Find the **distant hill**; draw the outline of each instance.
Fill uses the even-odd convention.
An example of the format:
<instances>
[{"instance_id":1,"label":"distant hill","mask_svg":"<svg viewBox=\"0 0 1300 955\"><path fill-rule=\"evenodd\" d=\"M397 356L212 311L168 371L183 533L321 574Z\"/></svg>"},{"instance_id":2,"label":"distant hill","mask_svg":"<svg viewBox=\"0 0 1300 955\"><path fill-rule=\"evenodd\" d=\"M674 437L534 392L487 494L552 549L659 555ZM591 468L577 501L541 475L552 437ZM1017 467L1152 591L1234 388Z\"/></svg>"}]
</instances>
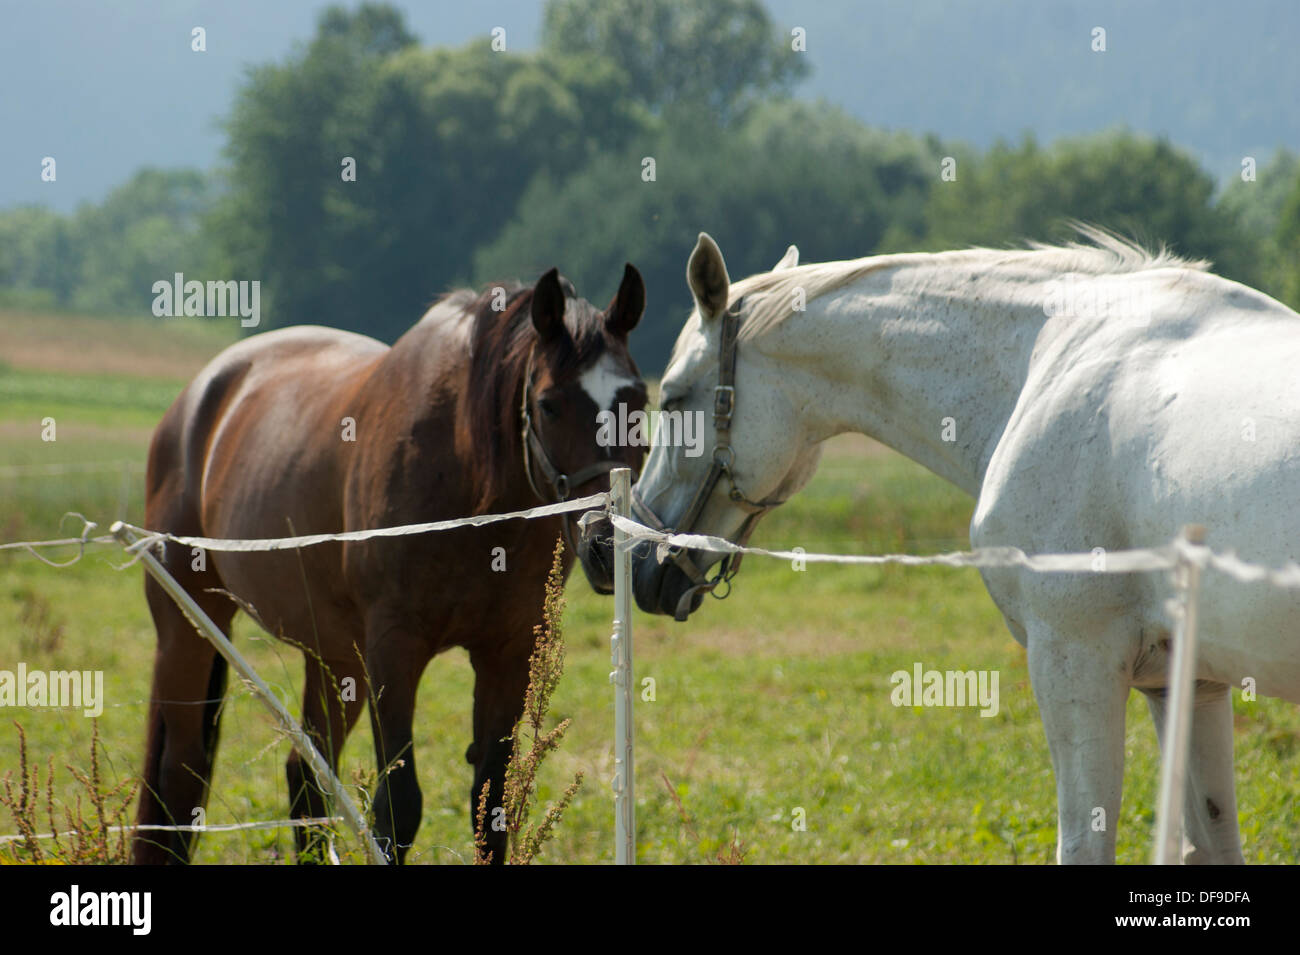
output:
<instances>
[{"instance_id":1,"label":"distant hill","mask_svg":"<svg viewBox=\"0 0 1300 955\"><path fill-rule=\"evenodd\" d=\"M1300 3L1290 0L912 0L903 3L854 0L768 0L768 7L783 26L805 25L816 72L802 91L825 96L868 123L962 139L983 147L999 137L1016 140L1028 129L1042 140L1125 125L1135 130L1165 136L1194 153L1217 179L1238 175L1244 154L1263 160L1279 146L1300 147L1300 60L1294 49L1300 38ZM1091 52L1092 28L1106 29L1106 53Z\"/></svg>"}]
</instances>

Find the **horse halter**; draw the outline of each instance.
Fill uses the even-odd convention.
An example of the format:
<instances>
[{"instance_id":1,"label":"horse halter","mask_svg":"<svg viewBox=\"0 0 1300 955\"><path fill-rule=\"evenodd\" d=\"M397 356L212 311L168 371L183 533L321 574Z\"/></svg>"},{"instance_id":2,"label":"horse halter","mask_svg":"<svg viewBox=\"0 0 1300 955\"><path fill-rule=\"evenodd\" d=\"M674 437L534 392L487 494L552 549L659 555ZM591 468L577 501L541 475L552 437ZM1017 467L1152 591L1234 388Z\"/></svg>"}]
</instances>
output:
<instances>
[{"instance_id":1,"label":"horse halter","mask_svg":"<svg viewBox=\"0 0 1300 955\"><path fill-rule=\"evenodd\" d=\"M785 502L772 499L756 502L747 497L736 482L733 472L735 454L730 442L730 428L735 406L735 367L737 355L737 341L743 300L743 296L723 315L719 348L719 378L714 390L713 420L716 434L709 471L698 487L676 532L666 526L640 496L636 486L632 487L631 502L633 513L646 524L663 533L691 533L719 481L725 477L730 487L728 499L748 513L735 542L743 548L762 514ZM667 549L667 555L694 585L682 595L675 609L674 619L685 622L689 614L691 600L697 592L708 592L722 600L731 593L730 582L738 572L744 554L728 554L722 561L717 574L711 580L700 570L684 548L672 546ZM728 588L719 595L716 589L723 582Z\"/></svg>"},{"instance_id":2,"label":"horse halter","mask_svg":"<svg viewBox=\"0 0 1300 955\"><path fill-rule=\"evenodd\" d=\"M554 492L553 502L562 502L568 499L573 490L592 480L626 464L614 459L598 460L570 475L559 470L554 463L533 423L529 405L533 387L533 369L536 345L533 346L527 362L521 402L521 442L525 474L530 488L540 501L551 503L539 488L533 473L534 459ZM564 536L571 553L576 553L570 523L570 512L562 514Z\"/></svg>"}]
</instances>

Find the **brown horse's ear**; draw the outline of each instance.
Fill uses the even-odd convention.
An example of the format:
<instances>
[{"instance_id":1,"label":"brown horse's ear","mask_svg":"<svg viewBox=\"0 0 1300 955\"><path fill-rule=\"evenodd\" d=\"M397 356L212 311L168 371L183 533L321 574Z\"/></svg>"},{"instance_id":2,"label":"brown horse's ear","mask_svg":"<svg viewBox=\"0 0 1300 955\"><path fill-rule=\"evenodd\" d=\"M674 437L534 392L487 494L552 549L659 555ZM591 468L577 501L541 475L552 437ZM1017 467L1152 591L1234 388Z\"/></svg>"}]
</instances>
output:
<instances>
[{"instance_id":1,"label":"brown horse's ear","mask_svg":"<svg viewBox=\"0 0 1300 955\"><path fill-rule=\"evenodd\" d=\"M646 300L645 285L639 272L631 263L627 263L621 284L605 315L605 324L610 333L625 338L637 325L644 311Z\"/></svg>"},{"instance_id":2,"label":"brown horse's ear","mask_svg":"<svg viewBox=\"0 0 1300 955\"><path fill-rule=\"evenodd\" d=\"M534 288L531 306L532 321L540 339L546 341L561 337L566 332L564 320L566 298L561 286L557 269L552 268L539 279Z\"/></svg>"}]
</instances>

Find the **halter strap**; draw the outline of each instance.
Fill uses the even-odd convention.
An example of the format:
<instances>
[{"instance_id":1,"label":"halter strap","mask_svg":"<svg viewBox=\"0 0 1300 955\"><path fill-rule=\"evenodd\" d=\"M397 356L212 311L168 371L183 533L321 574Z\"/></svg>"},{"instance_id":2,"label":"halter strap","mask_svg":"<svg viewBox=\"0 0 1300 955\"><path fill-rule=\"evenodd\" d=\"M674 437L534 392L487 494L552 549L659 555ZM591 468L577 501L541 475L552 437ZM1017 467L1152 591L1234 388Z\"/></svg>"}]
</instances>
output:
<instances>
[{"instance_id":1,"label":"halter strap","mask_svg":"<svg viewBox=\"0 0 1300 955\"><path fill-rule=\"evenodd\" d=\"M533 369L536 346L535 343L528 356L521 400L521 443L525 476L531 489L537 498L545 503L552 503L538 486L533 473L533 462L536 462L554 492L554 502L562 502L568 499L573 490L600 476L625 465L614 459L598 460L580 469L573 476L561 471L555 465L533 424L529 404L532 388ZM570 523L570 515L567 511L562 517L564 534L571 553L575 553Z\"/></svg>"},{"instance_id":2,"label":"halter strap","mask_svg":"<svg viewBox=\"0 0 1300 955\"><path fill-rule=\"evenodd\" d=\"M736 542L742 546L746 543L760 516L784 501L771 499L755 502L747 497L736 482L732 469L735 455L730 443L732 420L735 408L735 377L740 319L744 299L742 295L724 314L720 331L718 384L714 388L713 420L716 434L709 471L696 490L677 529L684 533L691 533L719 482L725 476L730 486L727 497L748 514ZM698 567L683 548L669 547L668 556L694 585L680 598L674 614L676 620L683 621L688 617L690 600L697 592L708 591L717 596L716 587L721 583L728 583L728 589L718 599L725 598L730 592L730 581L738 572L744 554L729 554L723 560L716 576L710 580ZM672 533L640 496L635 485L632 489L631 504L633 512L650 526L664 533Z\"/></svg>"}]
</instances>

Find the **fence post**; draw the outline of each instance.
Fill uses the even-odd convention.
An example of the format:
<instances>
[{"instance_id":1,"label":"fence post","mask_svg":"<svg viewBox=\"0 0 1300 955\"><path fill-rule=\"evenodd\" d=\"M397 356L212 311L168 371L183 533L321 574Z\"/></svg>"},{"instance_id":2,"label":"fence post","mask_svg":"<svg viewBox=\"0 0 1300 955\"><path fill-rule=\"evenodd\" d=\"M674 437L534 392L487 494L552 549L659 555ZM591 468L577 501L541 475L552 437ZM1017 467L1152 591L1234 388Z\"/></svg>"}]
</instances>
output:
<instances>
[{"instance_id":1,"label":"fence post","mask_svg":"<svg viewBox=\"0 0 1300 955\"><path fill-rule=\"evenodd\" d=\"M361 840L371 864L387 865L387 859L375 840L367 823L339 780L310 738L252 667L189 594L147 549L138 554L148 573L153 576L180 607L202 636L207 638L271 711L296 749L313 769L320 784L327 789L336 802L340 814ZM118 520L110 527L110 531L125 547L136 542L134 533Z\"/></svg>"},{"instance_id":2,"label":"fence post","mask_svg":"<svg viewBox=\"0 0 1300 955\"><path fill-rule=\"evenodd\" d=\"M1200 525L1186 525L1177 543L1178 564L1175 570L1178 592L1175 637L1167 694L1166 721L1163 736L1164 745L1157 813L1157 829L1153 863L1160 865L1181 864L1184 800L1196 666L1196 630L1201 565L1189 555L1189 546L1204 545L1206 529Z\"/></svg>"},{"instance_id":3,"label":"fence post","mask_svg":"<svg viewBox=\"0 0 1300 955\"><path fill-rule=\"evenodd\" d=\"M612 786L615 796L616 865L635 865L633 682L632 635L632 591L631 554L626 545L628 534L616 527L614 531L614 582L615 612L611 642L613 671L609 676L615 687L615 770ZM631 517L631 471L625 467L611 471L611 508L618 516Z\"/></svg>"}]
</instances>

